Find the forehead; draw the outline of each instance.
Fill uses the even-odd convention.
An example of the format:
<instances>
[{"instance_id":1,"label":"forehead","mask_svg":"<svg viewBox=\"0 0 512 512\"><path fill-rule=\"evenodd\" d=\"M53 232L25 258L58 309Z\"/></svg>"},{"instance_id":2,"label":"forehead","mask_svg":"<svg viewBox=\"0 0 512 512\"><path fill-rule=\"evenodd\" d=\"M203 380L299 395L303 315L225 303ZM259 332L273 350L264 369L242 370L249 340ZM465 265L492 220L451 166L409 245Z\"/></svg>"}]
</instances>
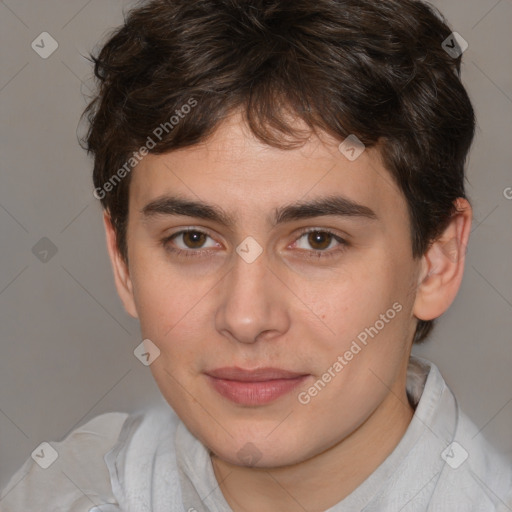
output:
<instances>
[{"instance_id":1,"label":"forehead","mask_svg":"<svg viewBox=\"0 0 512 512\"><path fill-rule=\"evenodd\" d=\"M196 145L158 155L147 155L133 171L130 189L130 210L135 209L140 212L148 203L164 195L185 197L193 201L219 205L235 217L241 212L267 215L269 211L287 204L335 195L340 195L358 204L370 206L373 211L384 211L392 206L406 212L406 204L402 194L391 175L384 167L378 147L366 148L359 157L351 162L339 149L340 141L326 135L312 135L306 143L293 149L282 149L270 146L257 139L239 116L233 116L221 124L207 140Z\"/></svg>"}]
</instances>

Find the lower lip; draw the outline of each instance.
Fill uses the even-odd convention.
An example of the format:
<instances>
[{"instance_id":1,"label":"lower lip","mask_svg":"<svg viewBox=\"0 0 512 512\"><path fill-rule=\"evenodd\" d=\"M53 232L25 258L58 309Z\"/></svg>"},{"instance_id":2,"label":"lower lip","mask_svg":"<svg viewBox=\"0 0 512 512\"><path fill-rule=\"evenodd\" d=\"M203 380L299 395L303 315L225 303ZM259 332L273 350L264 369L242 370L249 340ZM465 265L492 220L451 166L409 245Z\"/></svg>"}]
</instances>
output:
<instances>
[{"instance_id":1,"label":"lower lip","mask_svg":"<svg viewBox=\"0 0 512 512\"><path fill-rule=\"evenodd\" d=\"M208 378L213 387L219 394L237 404L250 406L263 405L271 402L284 395L289 393L303 382L309 376L306 375L295 378L287 379L279 379L255 382L238 381L221 379L208 376Z\"/></svg>"}]
</instances>

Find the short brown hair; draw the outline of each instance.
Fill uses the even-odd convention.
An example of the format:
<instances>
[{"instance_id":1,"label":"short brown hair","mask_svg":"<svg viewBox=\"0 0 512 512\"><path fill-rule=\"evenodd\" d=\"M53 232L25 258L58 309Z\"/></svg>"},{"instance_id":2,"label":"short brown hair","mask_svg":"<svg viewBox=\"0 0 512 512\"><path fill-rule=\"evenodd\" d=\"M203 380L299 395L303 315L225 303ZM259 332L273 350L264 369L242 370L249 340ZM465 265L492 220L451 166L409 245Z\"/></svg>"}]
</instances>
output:
<instances>
[{"instance_id":1,"label":"short brown hair","mask_svg":"<svg viewBox=\"0 0 512 512\"><path fill-rule=\"evenodd\" d=\"M464 165L474 134L474 109L460 79L460 56L453 58L441 46L452 32L435 8L416 0L154 0L143 3L128 14L124 24L113 33L93 59L99 90L84 112L90 124L84 147L94 155L93 181L116 232L118 249L127 263L128 259L126 236L130 174L126 163L140 154L143 148L156 155L203 141L233 110L241 108L253 133L266 144L285 149L304 143L309 134L299 131L291 119L300 119L313 131L320 130L342 139L353 133L368 147L380 144L384 164L406 197L410 216L413 257L420 257L446 226L454 211L454 199L464 196ZM414 342L423 341L431 330L434 322L418 320ZM197 103L175 123L169 121L174 113L193 101ZM158 140L151 136L159 126L164 128Z\"/></svg>"}]
</instances>

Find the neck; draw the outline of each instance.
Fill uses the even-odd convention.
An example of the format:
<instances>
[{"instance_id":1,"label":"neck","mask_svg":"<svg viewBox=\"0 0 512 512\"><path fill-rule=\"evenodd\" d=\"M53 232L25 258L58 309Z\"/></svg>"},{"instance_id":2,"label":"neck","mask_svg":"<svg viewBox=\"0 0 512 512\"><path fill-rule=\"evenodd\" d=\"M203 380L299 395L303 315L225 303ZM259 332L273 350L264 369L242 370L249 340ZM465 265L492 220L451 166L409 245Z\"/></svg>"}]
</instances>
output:
<instances>
[{"instance_id":1,"label":"neck","mask_svg":"<svg viewBox=\"0 0 512 512\"><path fill-rule=\"evenodd\" d=\"M408 401L404 381L399 392L392 390L380 405L358 429L329 449L301 463L283 467L267 468L241 467L225 462L212 454L212 462L216 478L227 502L234 512L260 512L264 510L271 512L283 510L290 512L319 512L328 509L345 498L370 476L395 448L405 433L414 413Z\"/></svg>"}]
</instances>

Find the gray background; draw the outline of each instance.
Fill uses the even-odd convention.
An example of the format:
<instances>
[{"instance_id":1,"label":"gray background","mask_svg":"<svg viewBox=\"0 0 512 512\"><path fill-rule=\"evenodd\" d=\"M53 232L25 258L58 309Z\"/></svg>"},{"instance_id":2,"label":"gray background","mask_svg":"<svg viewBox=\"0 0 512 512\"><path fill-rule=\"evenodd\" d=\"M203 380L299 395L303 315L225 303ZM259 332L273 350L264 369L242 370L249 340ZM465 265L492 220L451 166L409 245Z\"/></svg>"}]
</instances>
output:
<instances>
[{"instance_id":1,"label":"gray background","mask_svg":"<svg viewBox=\"0 0 512 512\"><path fill-rule=\"evenodd\" d=\"M131 411L158 398L159 392L148 370L132 354L140 341L138 323L125 314L115 290L105 246L99 202L92 197L91 162L76 142L77 122L91 92L92 65L84 58L108 31L122 22L124 12L133 2L117 0L71 0L63 1L7 0L0 3L0 81L1 151L0 223L1 235L0 272L0 489L41 441L58 441L76 426L101 413L114 410ZM512 457L512 203L503 192L512 185L512 74L510 64L511 47L512 0L447 0L434 2L469 44L462 74L478 115L478 132L469 163L468 190L476 212L462 290L449 312L443 316L431 340L413 351L436 362L462 407L491 442ZM30 46L41 32L48 31L60 46L48 59L42 59ZM51 240L58 252L43 263L31 250L43 236Z\"/></svg>"}]
</instances>

